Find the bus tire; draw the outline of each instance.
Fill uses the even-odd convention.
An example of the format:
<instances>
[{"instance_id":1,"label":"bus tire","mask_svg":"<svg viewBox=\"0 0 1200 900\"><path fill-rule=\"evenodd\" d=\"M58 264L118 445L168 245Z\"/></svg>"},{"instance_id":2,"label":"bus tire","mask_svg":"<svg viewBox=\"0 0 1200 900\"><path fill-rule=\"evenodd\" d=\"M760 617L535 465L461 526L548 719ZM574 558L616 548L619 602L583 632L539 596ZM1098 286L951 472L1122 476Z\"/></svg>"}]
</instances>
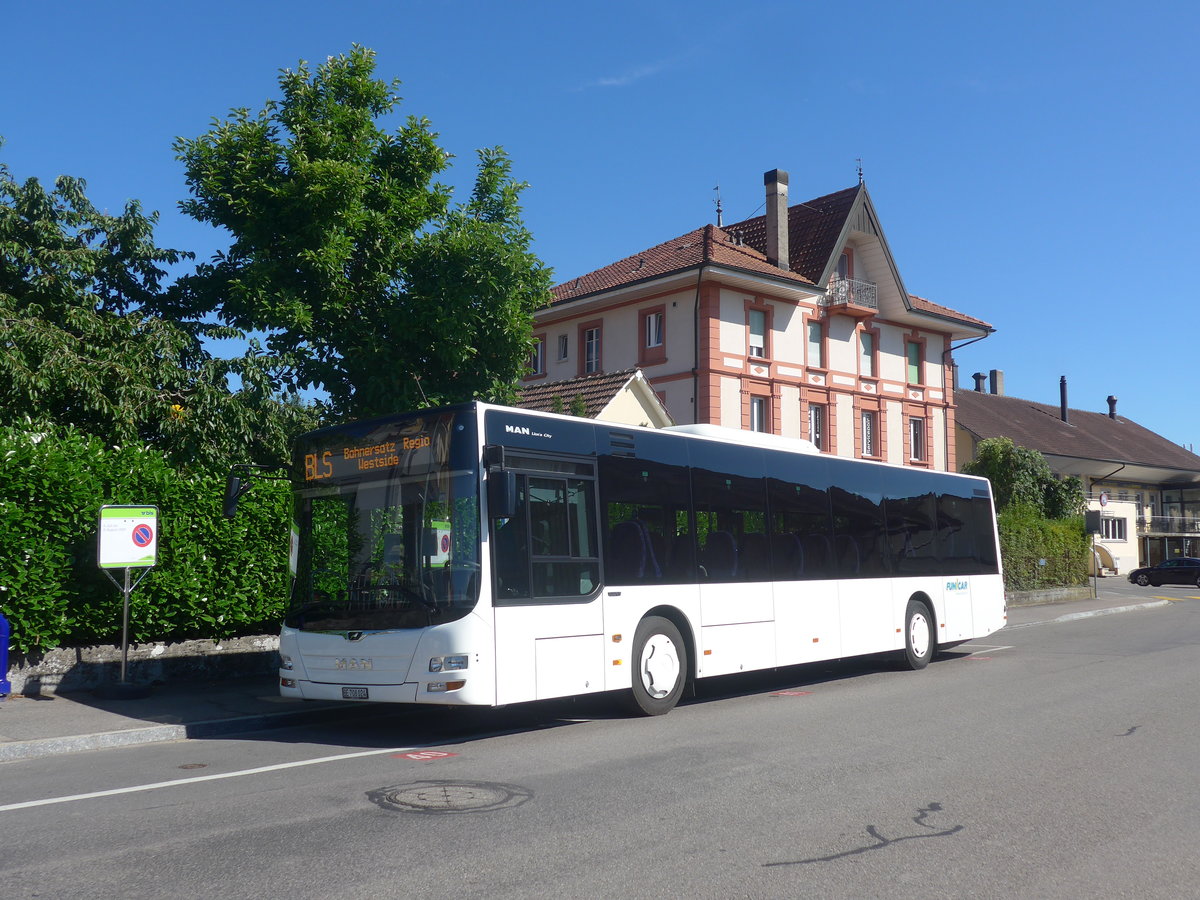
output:
<instances>
[{"instance_id":1,"label":"bus tire","mask_svg":"<svg viewBox=\"0 0 1200 900\"><path fill-rule=\"evenodd\" d=\"M649 615L639 623L635 633L632 660L632 708L635 713L650 716L665 714L675 707L683 692L687 678L688 668L687 650L679 630L669 619Z\"/></svg>"},{"instance_id":2,"label":"bus tire","mask_svg":"<svg viewBox=\"0 0 1200 900\"><path fill-rule=\"evenodd\" d=\"M904 661L909 669L918 670L925 668L931 659L936 649L934 626L932 615L928 606L919 600L911 599L908 604L905 619L905 642Z\"/></svg>"}]
</instances>

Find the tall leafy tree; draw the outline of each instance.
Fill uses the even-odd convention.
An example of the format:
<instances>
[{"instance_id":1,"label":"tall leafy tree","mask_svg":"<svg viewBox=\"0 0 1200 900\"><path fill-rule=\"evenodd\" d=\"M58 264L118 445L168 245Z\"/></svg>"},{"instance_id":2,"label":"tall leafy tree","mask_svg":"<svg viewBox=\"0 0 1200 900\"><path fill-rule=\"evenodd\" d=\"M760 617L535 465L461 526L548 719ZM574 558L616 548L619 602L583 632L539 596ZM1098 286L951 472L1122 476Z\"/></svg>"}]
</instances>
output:
<instances>
[{"instance_id":1,"label":"tall leafy tree","mask_svg":"<svg viewBox=\"0 0 1200 900\"><path fill-rule=\"evenodd\" d=\"M157 215L146 215L135 200L116 216L98 211L87 197L83 180L62 175L49 191L35 178L19 183L0 162L0 385L0 423L49 422L74 426L114 446L131 441L150 441L182 465L224 464L229 459L283 460L291 433L314 419L299 403L281 403L267 369L253 348L240 360L216 360L203 349L199 332L150 313L162 297L169 266L182 262L189 254L156 246L152 234ZM228 376L241 375L239 390L230 391Z\"/></svg>"},{"instance_id":2,"label":"tall leafy tree","mask_svg":"<svg viewBox=\"0 0 1200 900\"><path fill-rule=\"evenodd\" d=\"M962 472L988 478L991 483L998 511L1017 505L1030 507L1043 517L1054 519L1079 515L1086 501L1081 482L1075 475L1059 479L1053 473L1043 455L1037 451L1017 445L1009 438L991 438L980 441L976 451L976 457L962 466Z\"/></svg>"},{"instance_id":3,"label":"tall leafy tree","mask_svg":"<svg viewBox=\"0 0 1200 900\"><path fill-rule=\"evenodd\" d=\"M200 137L175 142L192 196L180 206L194 218L229 230L233 243L181 283L160 309L197 321L213 315L243 333L263 332L279 376L295 388L323 387L335 416L358 417L473 398L512 400L516 381L527 371L534 310L549 299L550 273L530 251L531 236L522 223L519 196L524 186L512 180L510 162L500 148L482 150L471 198L455 206L449 190L434 180L449 162L427 120L411 116L389 132L383 123L399 106L398 83L376 79L373 51L354 45L348 54L332 57L312 71L305 62L279 76L281 99L268 101L256 115L239 108Z\"/></svg>"}]
</instances>

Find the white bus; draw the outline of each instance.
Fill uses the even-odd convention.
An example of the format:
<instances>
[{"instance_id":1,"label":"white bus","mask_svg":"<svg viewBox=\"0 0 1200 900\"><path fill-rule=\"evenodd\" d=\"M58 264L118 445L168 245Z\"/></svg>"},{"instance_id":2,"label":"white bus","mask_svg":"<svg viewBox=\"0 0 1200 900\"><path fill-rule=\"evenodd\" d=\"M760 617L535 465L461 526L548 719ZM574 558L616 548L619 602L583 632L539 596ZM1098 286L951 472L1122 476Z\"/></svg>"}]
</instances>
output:
<instances>
[{"instance_id":1,"label":"white bus","mask_svg":"<svg viewBox=\"0 0 1200 900\"><path fill-rule=\"evenodd\" d=\"M280 693L297 698L491 706L607 691L623 691L635 711L651 715L669 712L692 679L891 651L914 669L924 668L938 649L995 632L1007 621L993 504L986 479L822 455L809 443L708 426L647 429L475 403L324 428L299 439L294 467L293 595L280 640Z\"/></svg>"}]
</instances>

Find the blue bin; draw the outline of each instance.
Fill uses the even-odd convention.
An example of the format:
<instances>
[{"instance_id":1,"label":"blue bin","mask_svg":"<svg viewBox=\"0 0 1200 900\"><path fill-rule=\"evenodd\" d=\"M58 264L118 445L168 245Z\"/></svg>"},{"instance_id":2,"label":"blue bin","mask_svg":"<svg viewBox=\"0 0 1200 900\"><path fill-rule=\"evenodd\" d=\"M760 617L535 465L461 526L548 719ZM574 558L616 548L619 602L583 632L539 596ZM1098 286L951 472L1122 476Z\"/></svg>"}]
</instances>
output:
<instances>
[{"instance_id":1,"label":"blue bin","mask_svg":"<svg viewBox=\"0 0 1200 900\"><path fill-rule=\"evenodd\" d=\"M11 683L7 680L8 662L8 649L11 631L8 620L0 612L0 701L11 692Z\"/></svg>"}]
</instances>

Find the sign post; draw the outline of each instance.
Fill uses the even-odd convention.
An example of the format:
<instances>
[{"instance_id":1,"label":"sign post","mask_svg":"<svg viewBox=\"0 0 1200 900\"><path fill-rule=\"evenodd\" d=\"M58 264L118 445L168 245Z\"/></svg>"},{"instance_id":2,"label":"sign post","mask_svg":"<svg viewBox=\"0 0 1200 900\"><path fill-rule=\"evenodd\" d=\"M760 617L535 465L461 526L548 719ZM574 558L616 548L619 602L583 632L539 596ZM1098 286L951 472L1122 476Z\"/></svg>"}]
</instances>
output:
<instances>
[{"instance_id":1,"label":"sign post","mask_svg":"<svg viewBox=\"0 0 1200 900\"><path fill-rule=\"evenodd\" d=\"M98 535L98 560L101 570L123 593L122 641L120 678L117 683L104 684L97 688L96 694L107 699L133 699L149 696L149 686L130 683L127 678L129 609L131 593L156 563L158 537L157 506L107 505L100 508ZM113 577L111 569L124 569L123 584ZM131 568L143 569L131 585Z\"/></svg>"}]
</instances>

